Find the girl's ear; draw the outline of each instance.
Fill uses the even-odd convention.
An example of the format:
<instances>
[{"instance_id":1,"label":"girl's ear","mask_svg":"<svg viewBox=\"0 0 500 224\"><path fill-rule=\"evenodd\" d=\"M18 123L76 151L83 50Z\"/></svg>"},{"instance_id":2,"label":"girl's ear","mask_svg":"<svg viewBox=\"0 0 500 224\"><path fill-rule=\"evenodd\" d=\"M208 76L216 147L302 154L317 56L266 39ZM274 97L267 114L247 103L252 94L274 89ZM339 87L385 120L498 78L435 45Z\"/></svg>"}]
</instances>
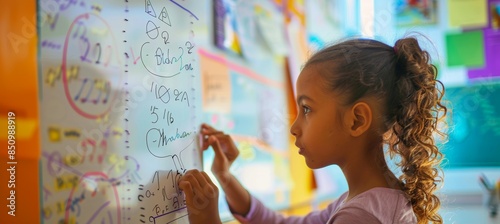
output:
<instances>
[{"instance_id":1,"label":"girl's ear","mask_svg":"<svg viewBox=\"0 0 500 224\"><path fill-rule=\"evenodd\" d=\"M350 111L349 110L350 115L350 119L349 123L350 125L349 129L351 136L357 137L362 135L364 133L370 128L372 121L373 114L372 113L371 106L364 102L359 102L352 106L352 107Z\"/></svg>"}]
</instances>

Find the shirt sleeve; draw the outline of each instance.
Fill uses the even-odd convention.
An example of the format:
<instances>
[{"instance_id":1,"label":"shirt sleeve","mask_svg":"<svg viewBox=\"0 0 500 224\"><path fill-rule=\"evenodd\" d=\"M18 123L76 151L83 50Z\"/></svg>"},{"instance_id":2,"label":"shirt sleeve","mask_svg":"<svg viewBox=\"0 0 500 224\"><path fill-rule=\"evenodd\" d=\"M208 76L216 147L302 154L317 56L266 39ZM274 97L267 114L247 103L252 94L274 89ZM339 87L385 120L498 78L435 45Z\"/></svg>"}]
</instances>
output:
<instances>
[{"instance_id":1,"label":"shirt sleeve","mask_svg":"<svg viewBox=\"0 0 500 224\"><path fill-rule=\"evenodd\" d=\"M249 211L247 215L243 216L233 213L233 215L240 223L245 224L306 224L322 224L326 223L329 219L334 210L333 203L329 205L326 209L319 211L312 212L307 215L302 217L294 216L289 216L287 217L264 206L259 200L252 196L251 197L251 206Z\"/></svg>"}]
</instances>

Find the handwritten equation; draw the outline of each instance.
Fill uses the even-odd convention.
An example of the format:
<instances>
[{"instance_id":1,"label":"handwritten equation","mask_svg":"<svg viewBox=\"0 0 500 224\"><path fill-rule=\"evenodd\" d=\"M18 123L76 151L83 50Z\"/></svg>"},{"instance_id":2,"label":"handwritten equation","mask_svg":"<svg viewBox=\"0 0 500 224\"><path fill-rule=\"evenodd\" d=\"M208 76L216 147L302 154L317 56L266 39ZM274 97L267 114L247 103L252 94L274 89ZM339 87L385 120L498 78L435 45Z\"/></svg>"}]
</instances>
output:
<instances>
[{"instance_id":1,"label":"handwritten equation","mask_svg":"<svg viewBox=\"0 0 500 224\"><path fill-rule=\"evenodd\" d=\"M139 185L139 192L138 199L140 203L141 212L139 221L142 223L150 222L151 223L169 223L181 219L187 220L187 213L178 213L186 208L186 202L181 190L178 188L178 183L183 173L175 170L171 170L167 171L156 171L153 176L152 180L147 187L143 185ZM157 200L159 197L161 200Z\"/></svg>"},{"instance_id":2,"label":"handwritten equation","mask_svg":"<svg viewBox=\"0 0 500 224\"><path fill-rule=\"evenodd\" d=\"M172 78L184 72L192 71L193 69L192 61L189 60L192 56L194 52L193 50L195 46L191 40L181 41L181 45L178 40L175 43L171 42L170 37L173 32L176 36L178 31L172 28L172 23L166 7L164 6L158 16L156 13L155 7L150 0L146 0L146 13L157 20L148 20L145 26L147 41L142 44L140 48L140 56L142 64L149 73L155 76L165 78ZM175 1L171 1L171 2L190 13L194 15L188 10ZM195 35L194 34L191 30L191 35ZM166 4L157 4L161 6Z\"/></svg>"},{"instance_id":3,"label":"handwritten equation","mask_svg":"<svg viewBox=\"0 0 500 224\"><path fill-rule=\"evenodd\" d=\"M141 117L142 122L141 127L131 128L141 130L135 144L144 149L146 153L154 159L167 164L170 169L156 170L152 176L151 181L139 184L137 198L140 211L136 214L139 223L188 223L185 200L177 185L179 178L195 163L185 161L196 154L196 129L194 120L196 104L196 89L193 85L195 76L193 73L197 65L195 59L196 48L193 41L194 33L190 28L198 18L185 6L186 2L145 0L145 6L142 20L130 19L126 23L134 23L134 26L142 27L143 32L140 37L141 42L133 44L125 54L131 67L128 71L128 75L134 75L151 76L143 82L142 87L145 91L145 99L142 106L130 111L131 117Z\"/></svg>"}]
</instances>

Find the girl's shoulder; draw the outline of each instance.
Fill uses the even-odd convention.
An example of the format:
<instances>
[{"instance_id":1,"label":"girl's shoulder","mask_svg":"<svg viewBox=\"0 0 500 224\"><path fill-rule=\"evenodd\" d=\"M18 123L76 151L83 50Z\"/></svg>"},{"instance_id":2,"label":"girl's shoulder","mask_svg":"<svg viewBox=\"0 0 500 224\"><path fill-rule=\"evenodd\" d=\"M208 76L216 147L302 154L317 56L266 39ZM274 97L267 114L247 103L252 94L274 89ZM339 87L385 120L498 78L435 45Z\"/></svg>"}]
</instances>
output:
<instances>
[{"instance_id":1,"label":"girl's shoulder","mask_svg":"<svg viewBox=\"0 0 500 224\"><path fill-rule=\"evenodd\" d=\"M411 203L404 192L400 190L387 188L377 187L364 192L354 197L350 201L344 202L349 192L345 192L336 202L332 203L336 205L332 219L333 220L338 216L347 214L352 215L356 214L376 219L381 223L416 223L416 218Z\"/></svg>"}]
</instances>

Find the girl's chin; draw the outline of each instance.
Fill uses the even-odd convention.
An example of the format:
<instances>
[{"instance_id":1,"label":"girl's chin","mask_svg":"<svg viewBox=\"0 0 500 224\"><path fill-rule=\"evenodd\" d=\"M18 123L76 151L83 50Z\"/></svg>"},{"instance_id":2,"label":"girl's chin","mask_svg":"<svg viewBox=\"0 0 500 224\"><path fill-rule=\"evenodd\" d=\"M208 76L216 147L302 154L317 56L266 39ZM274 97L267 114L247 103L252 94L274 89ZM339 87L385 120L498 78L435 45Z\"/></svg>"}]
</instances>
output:
<instances>
[{"instance_id":1,"label":"girl's chin","mask_svg":"<svg viewBox=\"0 0 500 224\"><path fill-rule=\"evenodd\" d=\"M324 167L326 167L330 165L334 165L333 164L329 164L324 162L324 160L322 164L321 162L319 163L316 161L310 159L304 156L304 157L307 167L309 167L309 169L320 169Z\"/></svg>"},{"instance_id":2,"label":"girl's chin","mask_svg":"<svg viewBox=\"0 0 500 224\"><path fill-rule=\"evenodd\" d=\"M304 149L300 148L298 152L298 154L303 155L304 151Z\"/></svg>"},{"instance_id":3,"label":"girl's chin","mask_svg":"<svg viewBox=\"0 0 500 224\"><path fill-rule=\"evenodd\" d=\"M307 166L311 169L319 169L327 166L328 165L319 164L316 162L310 160L305 157L305 161Z\"/></svg>"}]
</instances>

